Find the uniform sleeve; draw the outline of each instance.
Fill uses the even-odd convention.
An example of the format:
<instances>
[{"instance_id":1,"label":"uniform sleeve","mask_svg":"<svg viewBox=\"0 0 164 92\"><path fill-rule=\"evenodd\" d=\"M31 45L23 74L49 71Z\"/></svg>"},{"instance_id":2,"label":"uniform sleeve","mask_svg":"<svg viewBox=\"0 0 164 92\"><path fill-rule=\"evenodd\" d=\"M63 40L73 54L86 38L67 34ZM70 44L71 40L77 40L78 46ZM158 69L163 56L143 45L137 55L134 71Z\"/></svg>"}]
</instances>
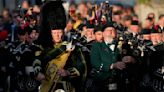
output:
<instances>
[{"instance_id":1,"label":"uniform sleeve","mask_svg":"<svg viewBox=\"0 0 164 92\"><path fill-rule=\"evenodd\" d=\"M42 50L38 50L36 51L35 52L35 57L32 65L34 68L34 74L37 75L38 73L42 71L42 61L41 63L42 59L42 57L41 59L43 51Z\"/></svg>"},{"instance_id":2,"label":"uniform sleeve","mask_svg":"<svg viewBox=\"0 0 164 92\"><path fill-rule=\"evenodd\" d=\"M78 71L81 77L82 76L84 75L82 74L86 74L86 62L82 53L80 49L79 49L76 54L77 58L76 56L77 65L76 63L76 68ZM77 74L78 74L78 73L77 72Z\"/></svg>"}]
</instances>

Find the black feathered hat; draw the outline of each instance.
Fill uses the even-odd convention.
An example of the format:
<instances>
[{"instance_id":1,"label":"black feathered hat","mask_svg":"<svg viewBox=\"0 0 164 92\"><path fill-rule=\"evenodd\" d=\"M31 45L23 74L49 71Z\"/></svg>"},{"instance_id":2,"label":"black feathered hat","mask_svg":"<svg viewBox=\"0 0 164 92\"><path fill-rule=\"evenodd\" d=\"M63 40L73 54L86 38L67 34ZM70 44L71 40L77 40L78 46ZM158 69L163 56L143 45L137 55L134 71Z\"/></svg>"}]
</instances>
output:
<instances>
[{"instance_id":1,"label":"black feathered hat","mask_svg":"<svg viewBox=\"0 0 164 92\"><path fill-rule=\"evenodd\" d=\"M58 29L62 29L63 31L66 26L66 16L65 11L63 5L62 6L63 1L59 0L55 0L57 1L48 1L43 5L41 9L41 13L40 16L41 14L40 27L40 32L39 41L40 41L42 45L47 45L44 47L47 47L48 45L48 47L54 43L52 41L51 30Z\"/></svg>"},{"instance_id":2,"label":"black feathered hat","mask_svg":"<svg viewBox=\"0 0 164 92\"><path fill-rule=\"evenodd\" d=\"M41 11L41 23L44 22L46 25L43 25L44 26L48 25L47 26L52 30L53 29L64 29L66 25L66 16L64 8L62 4L62 1L58 0L56 1L50 1L44 4Z\"/></svg>"}]
</instances>

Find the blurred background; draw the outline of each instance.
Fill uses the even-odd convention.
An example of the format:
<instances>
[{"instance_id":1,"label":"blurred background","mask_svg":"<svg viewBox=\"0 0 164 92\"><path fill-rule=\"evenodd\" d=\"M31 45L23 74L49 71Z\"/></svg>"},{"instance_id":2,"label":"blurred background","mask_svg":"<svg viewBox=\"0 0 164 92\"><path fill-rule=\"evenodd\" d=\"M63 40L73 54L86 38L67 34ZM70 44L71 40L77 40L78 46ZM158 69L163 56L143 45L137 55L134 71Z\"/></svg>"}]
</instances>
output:
<instances>
[{"instance_id":1,"label":"blurred background","mask_svg":"<svg viewBox=\"0 0 164 92\"><path fill-rule=\"evenodd\" d=\"M133 8L141 21L144 22L145 18L146 18L148 13L152 12L155 13L156 16L160 16L159 15L164 13L164 0L108 0L112 6L112 4L117 4L124 7L129 7ZM3 8L8 8L11 12L14 9L20 8L20 6L23 0L0 0L0 16L2 13ZM88 2L100 4L102 2L107 0L65 0L68 4L69 5L70 3L74 3L78 4L82 2ZM28 0L30 1L30 5L35 5L35 4L39 5L43 4L41 3L47 1L45 0ZM156 17L156 22L158 18L159 17Z\"/></svg>"}]
</instances>

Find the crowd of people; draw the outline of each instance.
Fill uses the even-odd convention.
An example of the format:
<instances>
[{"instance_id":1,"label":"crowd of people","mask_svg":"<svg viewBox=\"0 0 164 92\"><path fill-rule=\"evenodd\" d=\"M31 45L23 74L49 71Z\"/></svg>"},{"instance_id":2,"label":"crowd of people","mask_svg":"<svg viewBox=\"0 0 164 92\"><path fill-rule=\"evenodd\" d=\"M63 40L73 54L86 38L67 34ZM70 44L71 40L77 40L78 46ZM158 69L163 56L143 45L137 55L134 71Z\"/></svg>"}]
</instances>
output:
<instances>
[{"instance_id":1,"label":"crowd of people","mask_svg":"<svg viewBox=\"0 0 164 92\"><path fill-rule=\"evenodd\" d=\"M103 2L98 4L94 4L90 2L84 2L77 4L70 2L68 8L64 7L66 2L58 0L56 1L46 1L41 5L36 5L30 6L29 0L24 0L19 8L12 11L4 7L1 17L0 15L0 92L164 92L164 14L157 16L152 12L148 14L143 25L132 7L128 7L118 4L111 5L108 1ZM154 21L156 17L158 17L158 21Z\"/></svg>"}]
</instances>

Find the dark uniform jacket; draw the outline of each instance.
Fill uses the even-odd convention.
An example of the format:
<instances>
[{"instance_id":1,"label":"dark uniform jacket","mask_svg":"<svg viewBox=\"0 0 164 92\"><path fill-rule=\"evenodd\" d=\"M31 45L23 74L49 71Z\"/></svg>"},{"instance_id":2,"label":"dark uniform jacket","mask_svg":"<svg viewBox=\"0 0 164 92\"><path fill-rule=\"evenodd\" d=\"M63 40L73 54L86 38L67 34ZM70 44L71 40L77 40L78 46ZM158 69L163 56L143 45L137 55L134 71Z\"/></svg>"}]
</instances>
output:
<instances>
[{"instance_id":1,"label":"dark uniform jacket","mask_svg":"<svg viewBox=\"0 0 164 92\"><path fill-rule=\"evenodd\" d=\"M96 42L98 43L94 43L92 46L91 55L91 62L92 68L96 70L97 71L95 75L95 78L99 80L106 80L108 78L113 76L113 70L110 69L111 64L116 62L119 55L120 54L119 49L115 48L115 49L113 52L105 42L100 43Z\"/></svg>"}]
</instances>

